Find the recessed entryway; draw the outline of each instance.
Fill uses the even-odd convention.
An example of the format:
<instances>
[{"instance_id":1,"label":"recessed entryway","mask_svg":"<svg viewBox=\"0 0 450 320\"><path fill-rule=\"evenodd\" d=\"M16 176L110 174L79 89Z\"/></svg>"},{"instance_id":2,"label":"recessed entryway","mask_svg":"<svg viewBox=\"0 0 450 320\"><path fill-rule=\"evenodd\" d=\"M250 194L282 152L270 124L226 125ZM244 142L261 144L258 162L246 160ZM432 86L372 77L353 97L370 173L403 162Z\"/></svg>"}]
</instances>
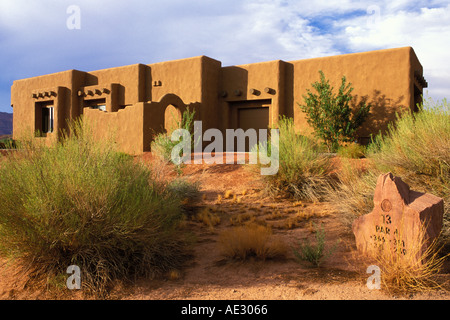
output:
<instances>
[{"instance_id":1,"label":"recessed entryway","mask_svg":"<svg viewBox=\"0 0 450 320\"><path fill-rule=\"evenodd\" d=\"M271 100L269 99L264 99L262 100L240 101L234 102L230 102L231 120L231 127L234 129L241 129L245 131L249 129L255 129L257 134L257 138L259 142L267 139L267 136L259 136L259 129L268 129ZM241 152L249 152L254 145L249 145L249 139L246 139L245 148L244 150L238 150L237 145L234 151Z\"/></svg>"}]
</instances>

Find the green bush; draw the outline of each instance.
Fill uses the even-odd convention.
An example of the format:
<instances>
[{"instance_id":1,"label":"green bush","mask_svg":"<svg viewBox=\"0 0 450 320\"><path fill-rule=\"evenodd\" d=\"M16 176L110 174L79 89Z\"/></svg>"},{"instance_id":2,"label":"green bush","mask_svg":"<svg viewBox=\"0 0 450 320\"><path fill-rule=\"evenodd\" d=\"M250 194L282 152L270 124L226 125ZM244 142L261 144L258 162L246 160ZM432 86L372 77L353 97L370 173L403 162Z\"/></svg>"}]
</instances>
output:
<instances>
[{"instance_id":1,"label":"green bush","mask_svg":"<svg viewBox=\"0 0 450 320\"><path fill-rule=\"evenodd\" d=\"M151 152L168 162L172 162L172 151L174 147L180 143L179 141L171 141L171 132L162 132L164 133L157 134L151 144ZM181 120L176 123L175 127L178 128L187 130L190 134L191 142L191 149L193 152L196 141L195 143L194 138L194 124L195 110L192 111L188 109L183 112ZM180 151L180 158L182 155Z\"/></svg>"},{"instance_id":2,"label":"green bush","mask_svg":"<svg viewBox=\"0 0 450 320\"><path fill-rule=\"evenodd\" d=\"M312 244L309 239L306 239L302 242L298 241L298 248L292 248L295 258L299 261L307 261L311 263L316 267L320 267L324 260L328 258L333 254L337 247L338 242L335 243L331 248L325 249L325 231L323 225L320 229L315 225L315 244Z\"/></svg>"},{"instance_id":3,"label":"green bush","mask_svg":"<svg viewBox=\"0 0 450 320\"><path fill-rule=\"evenodd\" d=\"M63 137L58 144L50 148L41 146L32 141L22 141L20 157L9 156L0 167L0 250L9 256L17 258L28 266L37 277L50 279L65 274L68 265L80 266L83 287L98 294L106 293L113 279L130 279L134 276L154 276L180 265L184 254L184 240L177 227L182 219L181 202L186 195L178 192L180 188L169 182L156 181L152 176L152 171L132 158L116 151L113 143L94 141L87 128L79 122L71 125L72 135Z\"/></svg>"},{"instance_id":4,"label":"green bush","mask_svg":"<svg viewBox=\"0 0 450 320\"><path fill-rule=\"evenodd\" d=\"M337 94L333 92L333 89L322 71L319 71L320 75L320 82L316 82L312 83L312 87L318 92L316 94L307 89L307 94L303 96L305 105L298 104L303 112L305 112L308 123L312 126L317 137L323 140L328 148L329 152L336 152L340 143L354 140L356 131L366 119L370 111L371 106L363 102L354 110L351 109L350 104L352 97L351 93L353 90L351 83L347 83L345 75L342 77L340 86Z\"/></svg>"},{"instance_id":5,"label":"green bush","mask_svg":"<svg viewBox=\"0 0 450 320\"><path fill-rule=\"evenodd\" d=\"M366 147L357 143L350 143L339 147L337 151L337 154L342 157L346 158L350 158L357 159L365 157L366 149Z\"/></svg>"},{"instance_id":6,"label":"green bush","mask_svg":"<svg viewBox=\"0 0 450 320\"><path fill-rule=\"evenodd\" d=\"M10 138L5 138L7 139L0 139L0 149L15 149L16 147L15 141L14 140Z\"/></svg>"},{"instance_id":7,"label":"green bush","mask_svg":"<svg viewBox=\"0 0 450 320\"><path fill-rule=\"evenodd\" d=\"M281 117L278 125L279 133L279 145L278 149L279 157L279 165L278 172L274 175L266 175L262 177L270 194L277 195L283 194L292 196L295 198L311 200L314 201L319 200L323 197L324 186L328 184L328 174L331 169L331 165L330 158L324 155L318 143L313 139L296 133L293 118ZM269 143L260 143L258 147L264 155L267 151L270 155L272 147ZM256 148L251 151L258 151Z\"/></svg>"},{"instance_id":8,"label":"green bush","mask_svg":"<svg viewBox=\"0 0 450 320\"><path fill-rule=\"evenodd\" d=\"M158 156L162 159L167 162L171 162L171 155L172 149L180 142L176 141L172 141L170 136L169 136L165 133L161 133L157 135L156 135L154 140L152 141L151 145L151 149L152 153Z\"/></svg>"}]
</instances>

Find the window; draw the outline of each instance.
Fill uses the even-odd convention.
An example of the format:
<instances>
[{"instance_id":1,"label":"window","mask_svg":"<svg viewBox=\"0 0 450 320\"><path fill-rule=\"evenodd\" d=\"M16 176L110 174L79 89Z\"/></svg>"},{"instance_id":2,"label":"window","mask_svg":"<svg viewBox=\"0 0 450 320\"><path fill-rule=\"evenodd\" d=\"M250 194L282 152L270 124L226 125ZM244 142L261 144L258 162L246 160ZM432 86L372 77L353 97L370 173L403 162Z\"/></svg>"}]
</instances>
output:
<instances>
[{"instance_id":1,"label":"window","mask_svg":"<svg viewBox=\"0 0 450 320\"><path fill-rule=\"evenodd\" d=\"M98 105L91 108L98 109L101 111L106 111L106 105Z\"/></svg>"},{"instance_id":2,"label":"window","mask_svg":"<svg viewBox=\"0 0 450 320\"><path fill-rule=\"evenodd\" d=\"M54 105L53 101L43 101L35 103L35 131L39 132L40 135L44 136L48 133L54 132Z\"/></svg>"},{"instance_id":3,"label":"window","mask_svg":"<svg viewBox=\"0 0 450 320\"><path fill-rule=\"evenodd\" d=\"M106 99L102 98L104 99L99 99L85 100L84 103L84 107L87 107L91 109L97 109L102 111L106 111Z\"/></svg>"},{"instance_id":4,"label":"window","mask_svg":"<svg viewBox=\"0 0 450 320\"><path fill-rule=\"evenodd\" d=\"M53 126L54 114L53 107L45 107L43 108L42 109L42 132L45 133L49 133L53 132Z\"/></svg>"},{"instance_id":5,"label":"window","mask_svg":"<svg viewBox=\"0 0 450 320\"><path fill-rule=\"evenodd\" d=\"M418 104L421 105L423 101L422 96L422 92L415 84L414 86L414 112L418 112L419 111Z\"/></svg>"}]
</instances>

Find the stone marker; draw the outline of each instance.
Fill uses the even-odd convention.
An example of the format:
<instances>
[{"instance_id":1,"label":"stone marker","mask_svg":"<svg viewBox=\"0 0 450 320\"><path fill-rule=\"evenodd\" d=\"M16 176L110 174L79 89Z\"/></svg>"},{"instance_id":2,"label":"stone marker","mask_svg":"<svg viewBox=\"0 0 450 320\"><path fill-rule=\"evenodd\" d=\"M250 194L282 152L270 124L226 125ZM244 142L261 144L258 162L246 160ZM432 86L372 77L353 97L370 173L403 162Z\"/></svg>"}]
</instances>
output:
<instances>
[{"instance_id":1,"label":"stone marker","mask_svg":"<svg viewBox=\"0 0 450 320\"><path fill-rule=\"evenodd\" d=\"M371 213L362 216L355 220L352 227L356 240L357 249L363 253L368 253L374 249L384 249L388 248L402 255L408 254L408 250L415 248L412 252L418 254L424 251L439 234L443 225L444 204L442 199L433 195L410 190L409 186L398 177L394 177L391 173L379 175L374 195L374 208ZM422 251L417 250L417 245L423 240Z\"/></svg>"}]
</instances>

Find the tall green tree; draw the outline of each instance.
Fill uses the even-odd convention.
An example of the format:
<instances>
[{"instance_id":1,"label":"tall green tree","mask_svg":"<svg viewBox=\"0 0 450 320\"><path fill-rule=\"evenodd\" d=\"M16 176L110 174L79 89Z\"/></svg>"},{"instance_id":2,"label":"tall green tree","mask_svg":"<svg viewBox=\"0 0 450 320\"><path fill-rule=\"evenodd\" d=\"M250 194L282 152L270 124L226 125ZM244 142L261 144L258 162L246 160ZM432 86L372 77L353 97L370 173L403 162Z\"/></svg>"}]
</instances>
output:
<instances>
[{"instance_id":1,"label":"tall green tree","mask_svg":"<svg viewBox=\"0 0 450 320\"><path fill-rule=\"evenodd\" d=\"M308 123L312 126L317 137L322 139L330 152L336 152L341 142L345 142L352 141L355 137L356 130L361 126L366 119L370 111L371 105L363 102L358 105L353 111L349 103L352 99L351 93L353 90L351 83L347 83L346 76L342 77L341 84L337 94L333 93L334 88L330 84L329 80L326 79L324 74L320 69L320 81L315 81L312 85L316 92L312 92L307 88L307 94L303 96L304 100L304 104L299 104L302 111L306 113Z\"/></svg>"}]
</instances>

